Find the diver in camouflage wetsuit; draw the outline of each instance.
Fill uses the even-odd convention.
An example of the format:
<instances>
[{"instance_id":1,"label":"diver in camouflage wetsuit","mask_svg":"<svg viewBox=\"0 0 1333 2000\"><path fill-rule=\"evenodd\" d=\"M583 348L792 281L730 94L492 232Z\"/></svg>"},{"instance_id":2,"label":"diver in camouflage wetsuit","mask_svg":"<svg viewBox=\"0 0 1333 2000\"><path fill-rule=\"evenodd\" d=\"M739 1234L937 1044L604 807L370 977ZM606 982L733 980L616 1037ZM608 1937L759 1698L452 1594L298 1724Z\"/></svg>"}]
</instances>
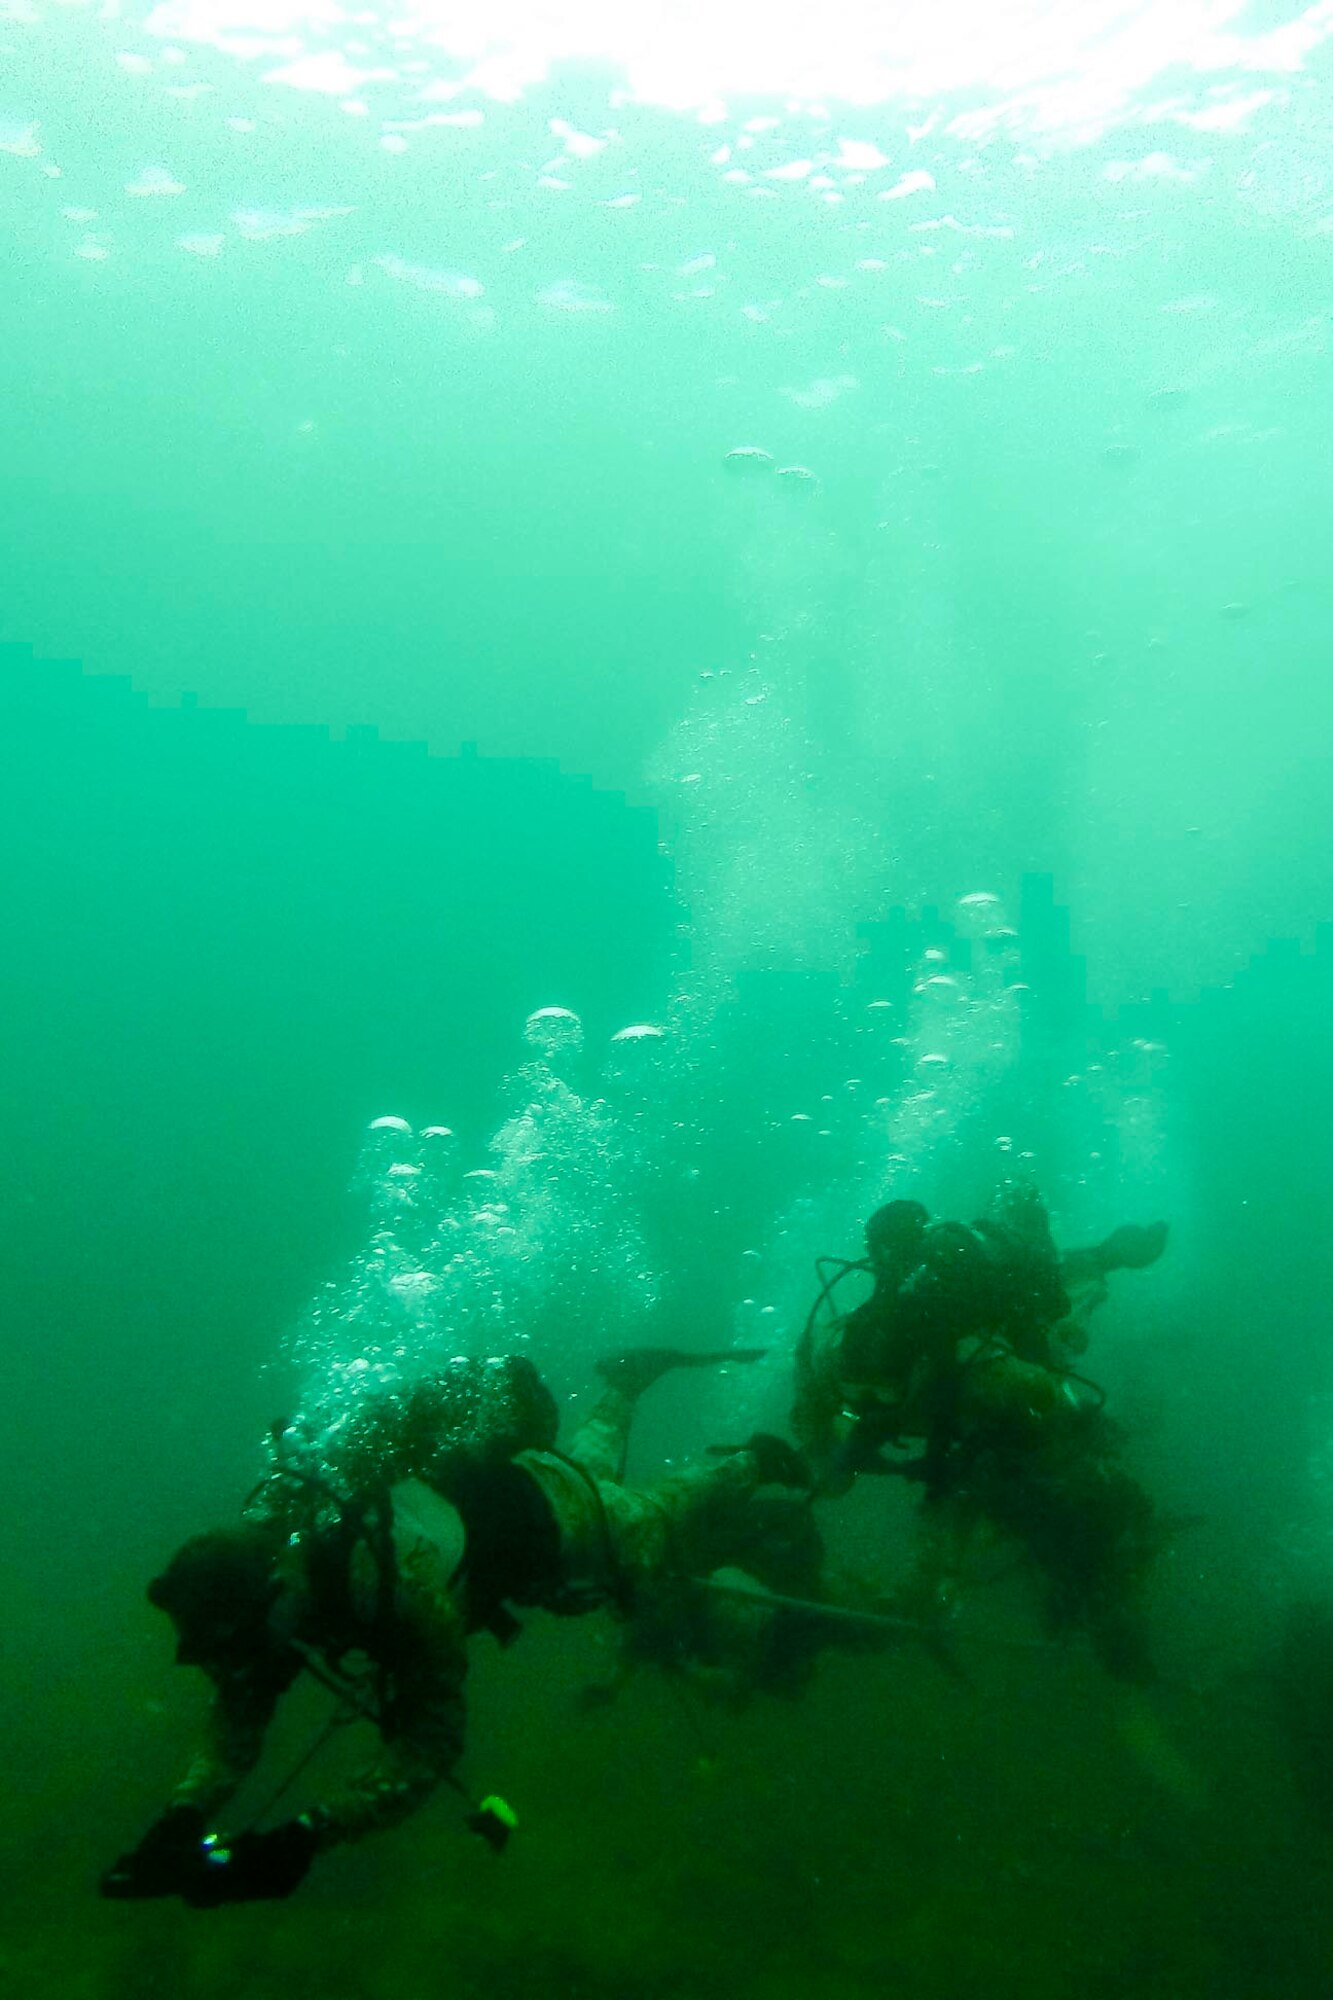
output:
<instances>
[{"instance_id":1,"label":"diver in camouflage wetsuit","mask_svg":"<svg viewBox=\"0 0 1333 2000\"><path fill-rule=\"evenodd\" d=\"M578 1613L604 1604L627 1612L640 1585L689 1564L697 1536L767 1483L801 1483L804 1472L790 1446L760 1433L713 1464L690 1467L645 1490L622 1485L625 1445L638 1395L670 1367L698 1360L754 1359L754 1354L699 1357L647 1349L602 1364L607 1387L566 1456L554 1449L554 1403L531 1395L530 1364L507 1363L528 1393L503 1440L512 1457L454 1432L445 1454L421 1419L426 1404L441 1418L451 1403L441 1380L379 1410L386 1478L368 1497L340 1498L321 1475L280 1463L251 1502L242 1525L188 1541L149 1588L150 1601L170 1614L178 1632L178 1663L202 1666L216 1687L207 1741L158 1822L102 1877L102 1894L123 1900L178 1895L197 1907L288 1896L320 1851L402 1820L451 1775L462 1748L466 1638L483 1626L507 1640L518 1630L510 1603ZM221 1839L208 1830L256 1762L278 1700L304 1668L377 1725L384 1745L380 1760L339 1795L270 1830ZM484 1806L471 1823L498 1844L504 1833ZM377 1427L368 1413L362 1444Z\"/></svg>"},{"instance_id":2,"label":"diver in camouflage wetsuit","mask_svg":"<svg viewBox=\"0 0 1333 2000\"><path fill-rule=\"evenodd\" d=\"M1153 1264L1166 1244L1166 1224L1121 1227L1101 1244L1060 1255L1044 1207L1032 1189L1015 1186L977 1224L935 1223L916 1202L895 1202L874 1213L865 1227L874 1295L851 1313L819 1324L817 1305L799 1346L794 1426L825 1492L845 1491L857 1472L898 1473L924 1487L918 1558L897 1606L911 1616L936 1617L951 1603L970 1551L984 1527L997 1529L1023 1543L1045 1579L1053 1624L1083 1623L1105 1665L1119 1679L1153 1678L1142 1612L1143 1586L1161 1537L1152 1501L1118 1462L1119 1436L1102 1411L1100 1392L1072 1372L1068 1358L1087 1343L1075 1313L1100 1303L1111 1271ZM884 1458L884 1451L904 1447L919 1454L910 1458Z\"/></svg>"},{"instance_id":3,"label":"diver in camouflage wetsuit","mask_svg":"<svg viewBox=\"0 0 1333 2000\"><path fill-rule=\"evenodd\" d=\"M1045 1209L1033 1189L1015 1185L1002 1191L988 1213L970 1226L953 1220L932 1223L924 1206L910 1199L891 1202L873 1213L865 1227L867 1259L840 1269L868 1271L875 1285L871 1297L847 1314L818 1315L836 1280L826 1284L798 1343L793 1428L824 1492L846 1490L855 1471L881 1471L880 1450L901 1440L921 1440L938 1459L950 1449L961 1420L1048 1414L1071 1405L1069 1360L1087 1345L1081 1319L1107 1296L1107 1277L1118 1269L1144 1269L1159 1259L1167 1238L1167 1224L1123 1225L1098 1245L1058 1252Z\"/></svg>"}]
</instances>

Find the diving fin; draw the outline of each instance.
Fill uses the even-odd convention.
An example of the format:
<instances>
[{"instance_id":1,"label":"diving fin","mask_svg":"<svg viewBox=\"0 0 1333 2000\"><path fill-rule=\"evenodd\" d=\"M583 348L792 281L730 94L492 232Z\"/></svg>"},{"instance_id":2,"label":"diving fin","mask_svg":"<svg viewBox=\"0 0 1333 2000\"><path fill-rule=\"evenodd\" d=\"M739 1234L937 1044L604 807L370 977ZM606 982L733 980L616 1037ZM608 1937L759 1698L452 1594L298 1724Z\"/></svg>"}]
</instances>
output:
<instances>
[{"instance_id":1,"label":"diving fin","mask_svg":"<svg viewBox=\"0 0 1333 2000\"><path fill-rule=\"evenodd\" d=\"M698 1352L668 1347L640 1347L602 1358L595 1363L595 1371L608 1385L624 1391L631 1396L640 1394L669 1372L678 1368L709 1367L735 1363L750 1364L761 1360L769 1350L758 1348L739 1348Z\"/></svg>"}]
</instances>

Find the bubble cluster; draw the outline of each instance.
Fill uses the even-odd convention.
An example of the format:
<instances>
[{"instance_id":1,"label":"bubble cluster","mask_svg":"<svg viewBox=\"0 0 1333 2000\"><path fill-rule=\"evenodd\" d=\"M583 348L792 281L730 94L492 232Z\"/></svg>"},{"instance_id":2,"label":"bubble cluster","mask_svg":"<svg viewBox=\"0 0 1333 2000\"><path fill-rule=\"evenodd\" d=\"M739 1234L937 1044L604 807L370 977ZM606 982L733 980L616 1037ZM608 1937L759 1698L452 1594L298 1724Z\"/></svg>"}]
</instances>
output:
<instances>
[{"instance_id":1,"label":"bubble cluster","mask_svg":"<svg viewBox=\"0 0 1333 2000\"><path fill-rule=\"evenodd\" d=\"M510 1079L508 1112L485 1148L484 1163L468 1166L457 1134L441 1123L415 1130L402 1117L377 1117L365 1130L351 1181L366 1233L341 1276L322 1286L288 1340L302 1383L300 1429L327 1468L344 1467L373 1412L421 1397L422 1386L458 1360L535 1349L546 1366L586 1365L587 1351L632 1341L656 1303L659 1282L647 1258L634 1198L650 1143L644 1129L648 1104L658 1100L645 1071L665 1042L664 1030L645 1023L628 1027L613 1039L605 1061L605 1095L585 1095L575 1087L585 1042L581 1020L567 1007L545 1007L530 1015L522 1032L528 1058Z\"/></svg>"},{"instance_id":2,"label":"bubble cluster","mask_svg":"<svg viewBox=\"0 0 1333 2000\"><path fill-rule=\"evenodd\" d=\"M485 1146L468 1149L449 1126L378 1117L364 1132L352 1181L361 1214L362 1241L341 1275L322 1287L291 1339L303 1382L299 1424L333 1469L360 1450L372 1411L418 1409L424 1384L460 1359L526 1353L556 1382L583 1383L598 1355L644 1341L710 1345L726 1339L771 1350L764 1365L694 1386L693 1421L723 1436L739 1422L770 1429L786 1421L793 1347L811 1307L815 1258L858 1256L861 1223L881 1202L910 1194L946 1206L960 1161L980 1162L996 1184L1029 1185L1029 1113L1013 1091L1026 1001L1015 932L997 895L972 891L890 977L894 997L854 998L854 988L819 967L751 978L729 996L683 972L663 1021L634 1020L590 1051L579 1016L565 1006L542 1006L527 1017L499 1119ZM1159 1045L1143 1039L1082 1068L1060 1096L1068 1129L1086 1130L1088 1158L1148 1170L1162 1140L1155 1081L1167 1059ZM839 1304L855 1303L856 1278Z\"/></svg>"},{"instance_id":3,"label":"bubble cluster","mask_svg":"<svg viewBox=\"0 0 1333 2000\"><path fill-rule=\"evenodd\" d=\"M724 1388L704 1388L714 1402L713 1422L769 1423L784 1417L792 1351L813 1301L815 1258L829 1254L855 1258L861 1251L859 1225L882 1201L930 1189L976 1129L1018 1058L1020 1025L1013 950L976 950L974 944L1008 928L998 897L977 894L959 911L957 956L934 944L921 953L904 1017L885 999L870 1000L861 1011L859 1073L834 1075L818 1098L786 1113L788 1191L773 1215L760 1248L747 1251L737 1271L733 1332L737 1341L774 1344L774 1359ZM853 1305L869 1281L852 1277L838 1297L841 1307ZM997 1149L1007 1174L1011 1140Z\"/></svg>"}]
</instances>

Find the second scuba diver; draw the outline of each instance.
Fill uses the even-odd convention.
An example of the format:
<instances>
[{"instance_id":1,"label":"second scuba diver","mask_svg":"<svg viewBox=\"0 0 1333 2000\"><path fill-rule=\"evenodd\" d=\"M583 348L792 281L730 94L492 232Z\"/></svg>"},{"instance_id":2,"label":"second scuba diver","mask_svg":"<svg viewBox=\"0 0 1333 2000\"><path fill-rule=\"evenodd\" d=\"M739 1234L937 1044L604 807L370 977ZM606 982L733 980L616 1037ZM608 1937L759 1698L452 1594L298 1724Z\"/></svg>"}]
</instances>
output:
<instances>
[{"instance_id":1,"label":"second scuba diver","mask_svg":"<svg viewBox=\"0 0 1333 2000\"><path fill-rule=\"evenodd\" d=\"M1044 1207L1032 1189L1008 1188L986 1216L972 1225L932 1221L921 1203L897 1200L874 1212L866 1226L867 1261L840 1268L869 1270L872 1296L846 1315L819 1316L837 1277L826 1281L799 1343L793 1425L822 1492L844 1492L858 1472L897 1473L923 1486L922 1541L913 1574L897 1602L911 1616L938 1617L955 1593L966 1557L983 1523L1021 1541L1046 1579L1052 1622L1084 1624L1108 1670L1121 1679L1152 1678L1141 1604L1143 1584L1160 1539L1153 1503L1118 1461L1118 1437L1102 1410L1101 1392L1073 1372L1068 1359L1087 1343L1074 1309L1088 1310L1102 1299L1110 1272L1155 1263L1166 1243L1167 1225L1124 1226L1098 1245L1060 1255Z\"/></svg>"}]
</instances>

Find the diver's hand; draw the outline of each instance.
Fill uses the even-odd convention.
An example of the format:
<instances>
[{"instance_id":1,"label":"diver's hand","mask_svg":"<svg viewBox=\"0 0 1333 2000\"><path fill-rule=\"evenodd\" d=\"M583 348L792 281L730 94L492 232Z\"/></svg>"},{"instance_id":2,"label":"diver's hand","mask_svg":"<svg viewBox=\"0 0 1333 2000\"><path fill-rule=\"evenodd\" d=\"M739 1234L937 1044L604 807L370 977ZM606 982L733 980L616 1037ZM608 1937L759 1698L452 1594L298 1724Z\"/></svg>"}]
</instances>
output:
<instances>
[{"instance_id":1,"label":"diver's hand","mask_svg":"<svg viewBox=\"0 0 1333 2000\"><path fill-rule=\"evenodd\" d=\"M178 1892L191 1907L204 1908L251 1901L285 1899L306 1877L319 1845L319 1836L310 1818L302 1816L265 1833L247 1831L227 1841L221 1837L209 1838L197 1851L197 1858L185 1873Z\"/></svg>"},{"instance_id":2,"label":"diver's hand","mask_svg":"<svg viewBox=\"0 0 1333 2000\"><path fill-rule=\"evenodd\" d=\"M182 1893L182 1883L201 1853L206 1827L205 1815L198 1808L179 1804L168 1809L147 1831L136 1849L119 1857L99 1880L99 1894L112 1899L149 1899Z\"/></svg>"},{"instance_id":3,"label":"diver's hand","mask_svg":"<svg viewBox=\"0 0 1333 2000\"><path fill-rule=\"evenodd\" d=\"M769 1433L755 1432L746 1442L743 1448L755 1460L759 1485L777 1485L795 1488L810 1488L812 1481L809 1468L795 1448L785 1440Z\"/></svg>"},{"instance_id":4,"label":"diver's hand","mask_svg":"<svg viewBox=\"0 0 1333 2000\"><path fill-rule=\"evenodd\" d=\"M1117 1228L1101 1247L1105 1270L1147 1268L1157 1261L1164 1251L1170 1227L1164 1220L1147 1225L1127 1224Z\"/></svg>"}]
</instances>

